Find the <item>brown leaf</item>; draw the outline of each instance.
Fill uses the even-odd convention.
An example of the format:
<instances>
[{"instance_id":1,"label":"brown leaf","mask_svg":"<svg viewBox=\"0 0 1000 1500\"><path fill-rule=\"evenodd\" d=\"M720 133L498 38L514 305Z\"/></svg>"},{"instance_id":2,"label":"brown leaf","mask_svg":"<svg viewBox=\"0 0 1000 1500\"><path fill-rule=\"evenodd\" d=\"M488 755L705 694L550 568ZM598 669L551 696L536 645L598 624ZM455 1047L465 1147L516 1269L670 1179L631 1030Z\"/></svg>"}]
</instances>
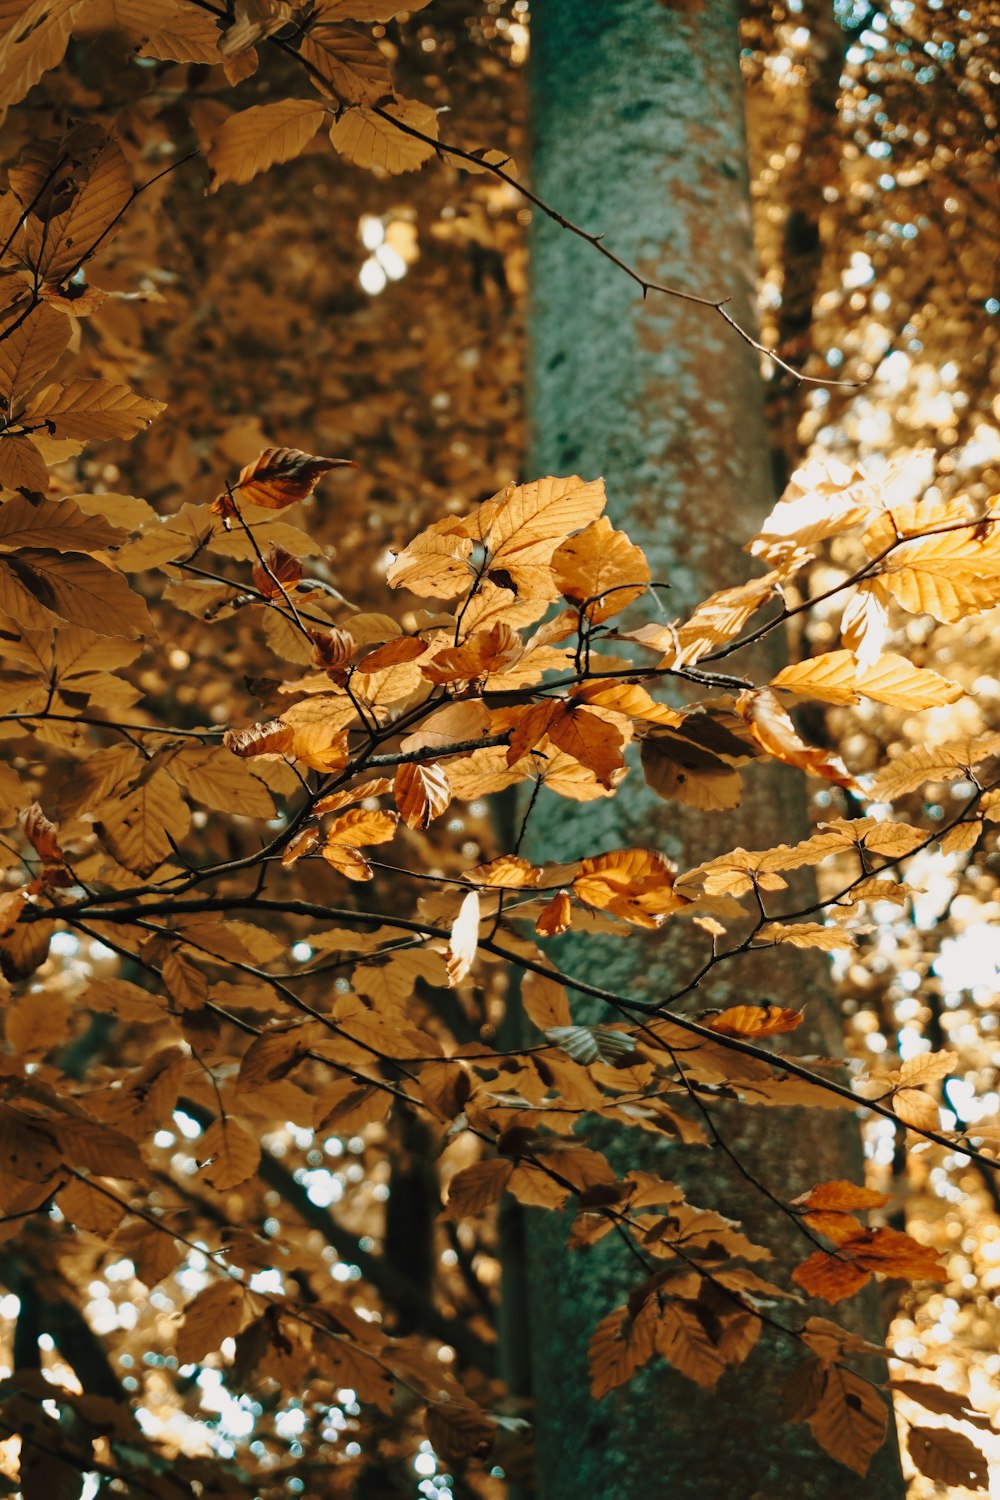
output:
<instances>
[{"instance_id":1,"label":"brown leaf","mask_svg":"<svg viewBox=\"0 0 1000 1500\"><path fill-rule=\"evenodd\" d=\"M949 1428L940 1427L930 1428L912 1426L907 1433L907 1449L916 1467L931 1480L957 1488L979 1490L989 1490L989 1465L985 1454L965 1435Z\"/></svg>"},{"instance_id":2,"label":"brown leaf","mask_svg":"<svg viewBox=\"0 0 1000 1500\"><path fill-rule=\"evenodd\" d=\"M244 1291L237 1281L227 1278L210 1283L185 1306L183 1320L176 1339L176 1354L180 1365L200 1362L207 1355L217 1350L225 1339L235 1336L239 1330L243 1315Z\"/></svg>"},{"instance_id":3,"label":"brown leaf","mask_svg":"<svg viewBox=\"0 0 1000 1500\"><path fill-rule=\"evenodd\" d=\"M861 1476L866 1474L872 1458L884 1440L888 1424L888 1413L885 1401L870 1383L844 1366L834 1365L827 1370L822 1396L816 1410L807 1420L817 1441L826 1452Z\"/></svg>"},{"instance_id":4,"label":"brown leaf","mask_svg":"<svg viewBox=\"0 0 1000 1500\"><path fill-rule=\"evenodd\" d=\"M450 1179L443 1218L457 1220L480 1213L500 1197L513 1171L513 1163L498 1158L492 1158L474 1164L459 1171Z\"/></svg>"}]
</instances>

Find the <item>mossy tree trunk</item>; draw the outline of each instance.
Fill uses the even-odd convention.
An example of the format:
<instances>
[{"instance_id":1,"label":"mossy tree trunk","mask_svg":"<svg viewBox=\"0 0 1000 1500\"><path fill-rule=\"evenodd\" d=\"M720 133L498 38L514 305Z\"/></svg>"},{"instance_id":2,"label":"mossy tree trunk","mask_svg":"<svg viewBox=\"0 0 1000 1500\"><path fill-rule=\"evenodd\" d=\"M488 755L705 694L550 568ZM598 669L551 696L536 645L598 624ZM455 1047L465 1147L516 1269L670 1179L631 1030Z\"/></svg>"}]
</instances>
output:
<instances>
[{"instance_id":1,"label":"mossy tree trunk","mask_svg":"<svg viewBox=\"0 0 1000 1500\"><path fill-rule=\"evenodd\" d=\"M536 214L532 235L529 474L605 475L612 517L648 552L655 579L670 581L666 616L682 615L707 594L748 574L741 546L773 501L758 356L710 310L640 290L586 244ZM541 196L653 279L705 296L729 296L734 317L753 326L754 277L735 0L673 5L650 0L539 0L532 8L533 184ZM661 1363L596 1405L587 1390L586 1346L594 1326L637 1282L637 1267L614 1235L582 1255L565 1252L566 1219L532 1210L525 1214L526 1259L524 1324L529 1331L541 1500L637 1500L641 1497L840 1500L849 1493L886 1500L902 1493L895 1447L884 1449L864 1482L817 1450L806 1427L781 1423L779 1391L803 1353L791 1340L766 1339L742 1370L727 1373L714 1394L701 1391ZM795 772L751 771L742 807L733 814L692 813L652 796L634 766L618 798L588 805L587 816L544 792L530 821L530 855L560 860L611 847L653 844L687 865L734 846L765 847L803 833L806 803ZM861 1157L851 1114L729 1110L717 1123L746 1167L784 1199L820 1179L858 1176ZM637 1131L623 1138L588 1120L587 1139L610 1153L621 1170L641 1164L684 1182L690 1199L739 1218L792 1264L810 1252L778 1212L717 1151L686 1149ZM665 933L623 940L565 939L558 956L569 970L646 999L670 992L698 966L704 935L686 925L681 938ZM772 956L726 968L695 999L698 1006L764 998L811 1005L804 1050L837 1050L840 1030L822 964L779 966ZM609 1019L597 1007L575 1006L578 1020Z\"/></svg>"}]
</instances>

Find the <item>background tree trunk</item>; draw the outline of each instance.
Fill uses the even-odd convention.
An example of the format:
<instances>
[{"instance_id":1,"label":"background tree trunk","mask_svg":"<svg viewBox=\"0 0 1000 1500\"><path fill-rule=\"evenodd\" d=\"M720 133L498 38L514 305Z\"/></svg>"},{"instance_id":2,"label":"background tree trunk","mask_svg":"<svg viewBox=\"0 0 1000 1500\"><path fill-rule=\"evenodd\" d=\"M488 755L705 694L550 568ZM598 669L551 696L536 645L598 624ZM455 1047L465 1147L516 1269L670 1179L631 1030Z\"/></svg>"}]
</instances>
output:
<instances>
[{"instance_id":1,"label":"background tree trunk","mask_svg":"<svg viewBox=\"0 0 1000 1500\"><path fill-rule=\"evenodd\" d=\"M538 216L533 227L529 413L534 435L527 473L605 475L614 519L648 552L655 579L670 580L666 617L683 615L709 592L747 575L740 549L772 501L758 357L711 311L653 294L647 299L591 248ZM532 10L534 185L542 196L649 276L702 295L731 296L733 315L752 326L754 281L735 0L676 6L643 0L581 6L577 0L541 0ZM613 1235L583 1255L565 1252L566 1219L529 1210L525 1217L527 1325L530 1329L541 1500L597 1495L607 1500L635 1500L636 1496L839 1499L862 1483L815 1448L807 1428L780 1422L780 1389L802 1357L791 1339L763 1342L744 1369L726 1374L715 1394L703 1392L661 1363L596 1405L587 1390L586 1346L594 1326L635 1285L637 1268ZM805 823L804 795L794 774L751 771L743 806L734 814L692 813L652 796L634 767L624 791L612 801L591 804L585 824L544 792L531 822L529 856L560 860L615 846L654 845L689 864L739 844L759 848L800 835ZM749 1169L786 1200L817 1180L861 1173L853 1119L833 1112L805 1122L796 1111L745 1111L717 1117L727 1141ZM795 1234L772 1206L714 1150L682 1150L637 1131L617 1146L615 1134L588 1120L587 1138L625 1166L643 1165L684 1181L690 1200L742 1218L752 1234L772 1245ZM558 954L569 969L646 999L673 989L698 966L705 936L683 924L665 934L624 940L565 939ZM797 1048L837 1051L841 1032L821 965L780 967L771 952L762 962L742 961L697 995L697 1005L774 998L791 1005L811 1000L809 1026L796 1034ZM879 1500L902 1493L897 1454L891 1445L873 1463L863 1493ZM788 1264L804 1259L811 1247L801 1237L786 1247ZM593 1022L600 1012L574 1001L576 1019Z\"/></svg>"}]
</instances>

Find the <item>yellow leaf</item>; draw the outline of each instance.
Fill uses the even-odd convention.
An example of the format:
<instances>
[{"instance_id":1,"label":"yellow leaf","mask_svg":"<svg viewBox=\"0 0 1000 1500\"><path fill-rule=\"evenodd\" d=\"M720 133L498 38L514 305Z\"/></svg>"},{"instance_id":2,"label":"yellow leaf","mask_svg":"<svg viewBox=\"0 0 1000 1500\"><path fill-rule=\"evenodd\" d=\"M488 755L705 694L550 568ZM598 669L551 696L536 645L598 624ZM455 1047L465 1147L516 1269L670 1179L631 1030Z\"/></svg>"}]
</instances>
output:
<instances>
[{"instance_id":1,"label":"yellow leaf","mask_svg":"<svg viewBox=\"0 0 1000 1500\"><path fill-rule=\"evenodd\" d=\"M215 136L207 153L207 159L212 172L210 191L215 192L224 183L244 183L273 166L298 156L315 134L323 120L327 109L316 100L285 99L274 103L255 106L229 116Z\"/></svg>"},{"instance_id":2,"label":"yellow leaf","mask_svg":"<svg viewBox=\"0 0 1000 1500\"><path fill-rule=\"evenodd\" d=\"M225 1339L236 1336L242 1322L244 1295L243 1288L232 1278L228 1278L211 1283L195 1296L185 1307L183 1320L176 1339L176 1354L181 1365L199 1362L207 1355L217 1350Z\"/></svg>"},{"instance_id":3,"label":"yellow leaf","mask_svg":"<svg viewBox=\"0 0 1000 1500\"><path fill-rule=\"evenodd\" d=\"M789 944L795 947L834 951L849 949L854 946L854 938L842 929L817 923L784 924L772 922L763 925L755 935L754 942L762 944Z\"/></svg>"},{"instance_id":4,"label":"yellow leaf","mask_svg":"<svg viewBox=\"0 0 1000 1500\"><path fill-rule=\"evenodd\" d=\"M869 795L877 801L892 801L932 780L954 780L966 778L968 773L984 761L1000 754L1000 733L934 746L921 746L898 757L876 778Z\"/></svg>"},{"instance_id":5,"label":"yellow leaf","mask_svg":"<svg viewBox=\"0 0 1000 1500\"><path fill-rule=\"evenodd\" d=\"M794 472L782 496L747 549L752 555L761 557L774 564L785 566L800 555L810 555L816 543L843 532L865 520L878 503L879 491L860 468L851 469L837 460L831 459L812 463Z\"/></svg>"},{"instance_id":6,"label":"yellow leaf","mask_svg":"<svg viewBox=\"0 0 1000 1500\"><path fill-rule=\"evenodd\" d=\"M536 919L535 930L539 936L557 936L568 930L571 925L572 915L572 906L569 893L564 890L556 893L546 905Z\"/></svg>"},{"instance_id":7,"label":"yellow leaf","mask_svg":"<svg viewBox=\"0 0 1000 1500\"><path fill-rule=\"evenodd\" d=\"M854 654L847 650L828 653L786 668L772 680L771 687L788 690L800 696L812 697L839 704L855 702L861 695L889 705L916 711L957 701L964 691L960 684L950 681L931 671L915 667L904 658L890 653L883 654L874 666L860 670Z\"/></svg>"},{"instance_id":8,"label":"yellow leaf","mask_svg":"<svg viewBox=\"0 0 1000 1500\"><path fill-rule=\"evenodd\" d=\"M274 804L271 794L261 781L249 771L228 747L185 747L170 761L169 774L188 791L196 802L220 811L267 819L274 816Z\"/></svg>"},{"instance_id":9,"label":"yellow leaf","mask_svg":"<svg viewBox=\"0 0 1000 1500\"><path fill-rule=\"evenodd\" d=\"M396 174L417 169L434 154L438 131L436 111L422 103L397 96L377 106L360 105L345 109L330 129L330 140L340 155L356 166ZM419 132L420 136L411 135L399 125Z\"/></svg>"},{"instance_id":10,"label":"yellow leaf","mask_svg":"<svg viewBox=\"0 0 1000 1500\"><path fill-rule=\"evenodd\" d=\"M7 578L6 586L0 578L0 607L30 628L46 628L63 620L102 636L152 637L155 632L142 596L132 591L120 573L84 553L48 551L28 546L5 557L0 569Z\"/></svg>"},{"instance_id":11,"label":"yellow leaf","mask_svg":"<svg viewBox=\"0 0 1000 1500\"><path fill-rule=\"evenodd\" d=\"M148 876L172 855L174 843L182 842L190 825L190 812L170 775L160 769L131 790L104 803L99 810L100 820L96 826L109 850L121 865L139 875Z\"/></svg>"},{"instance_id":12,"label":"yellow leaf","mask_svg":"<svg viewBox=\"0 0 1000 1500\"><path fill-rule=\"evenodd\" d=\"M103 380L73 379L62 386L55 384L46 386L31 397L24 415L25 424L44 425L52 437L89 441L99 439L128 439L147 426L164 407L164 403L140 397L127 387Z\"/></svg>"},{"instance_id":13,"label":"yellow leaf","mask_svg":"<svg viewBox=\"0 0 1000 1500\"><path fill-rule=\"evenodd\" d=\"M805 743L799 736L791 719L772 691L765 689L743 692L736 705L749 724L754 737L766 752L775 759L823 778L856 792L861 790L839 756Z\"/></svg>"},{"instance_id":14,"label":"yellow leaf","mask_svg":"<svg viewBox=\"0 0 1000 1500\"><path fill-rule=\"evenodd\" d=\"M657 851L638 848L617 850L580 861L579 873L573 882L573 893L585 904L609 911L636 925L656 929L671 914L688 904L688 899L673 892L674 870L665 857Z\"/></svg>"},{"instance_id":15,"label":"yellow leaf","mask_svg":"<svg viewBox=\"0 0 1000 1500\"><path fill-rule=\"evenodd\" d=\"M329 22L321 13L307 25L299 45L299 54L310 67L312 80L322 89L325 82L333 96L348 104L374 103L392 94L392 83L385 57L371 39Z\"/></svg>"},{"instance_id":16,"label":"yellow leaf","mask_svg":"<svg viewBox=\"0 0 1000 1500\"><path fill-rule=\"evenodd\" d=\"M6 397L8 410L16 410L42 377L53 367L65 350L70 340L72 326L66 317L42 303L17 327L12 329L0 342L0 389Z\"/></svg>"}]
</instances>

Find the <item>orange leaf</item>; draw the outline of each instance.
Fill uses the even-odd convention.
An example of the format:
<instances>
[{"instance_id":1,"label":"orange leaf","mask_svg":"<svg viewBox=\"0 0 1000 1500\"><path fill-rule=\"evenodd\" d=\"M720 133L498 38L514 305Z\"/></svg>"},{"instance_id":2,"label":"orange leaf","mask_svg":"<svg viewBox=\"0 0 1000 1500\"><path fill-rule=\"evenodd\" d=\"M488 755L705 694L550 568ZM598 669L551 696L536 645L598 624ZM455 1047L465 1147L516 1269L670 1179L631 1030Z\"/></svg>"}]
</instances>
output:
<instances>
[{"instance_id":1,"label":"orange leaf","mask_svg":"<svg viewBox=\"0 0 1000 1500\"><path fill-rule=\"evenodd\" d=\"M810 1294L832 1303L853 1295L868 1283L871 1273L848 1260L824 1251L817 1251L792 1271L792 1280Z\"/></svg>"},{"instance_id":2,"label":"orange leaf","mask_svg":"<svg viewBox=\"0 0 1000 1500\"><path fill-rule=\"evenodd\" d=\"M336 845L351 847L362 847L389 842L394 836L398 819L395 813L382 810L371 811L360 808L345 812L331 824L326 833L327 846Z\"/></svg>"},{"instance_id":3,"label":"orange leaf","mask_svg":"<svg viewBox=\"0 0 1000 1500\"><path fill-rule=\"evenodd\" d=\"M724 1035L751 1036L757 1037L793 1031L801 1024L804 1018L803 1012L771 1005L758 1006L743 1005L728 1008L704 1022L709 1029Z\"/></svg>"},{"instance_id":4,"label":"orange leaf","mask_svg":"<svg viewBox=\"0 0 1000 1500\"><path fill-rule=\"evenodd\" d=\"M373 673L414 660L425 654L429 648L426 642L415 636L400 635L369 652L358 661L357 667L360 672Z\"/></svg>"},{"instance_id":5,"label":"orange leaf","mask_svg":"<svg viewBox=\"0 0 1000 1500\"><path fill-rule=\"evenodd\" d=\"M833 1180L815 1186L793 1201L795 1205L812 1210L849 1211L882 1207L890 1201L888 1197L872 1189L842 1180Z\"/></svg>"},{"instance_id":6,"label":"orange leaf","mask_svg":"<svg viewBox=\"0 0 1000 1500\"><path fill-rule=\"evenodd\" d=\"M614 529L606 516L601 516L576 535L561 543L552 556L551 567L554 580L565 598L578 605L585 605L584 614L593 623L601 622L615 615L644 594L652 573L641 549L631 542L625 533Z\"/></svg>"},{"instance_id":7,"label":"orange leaf","mask_svg":"<svg viewBox=\"0 0 1000 1500\"><path fill-rule=\"evenodd\" d=\"M568 930L571 924L572 912L571 900L568 891L562 890L550 899L537 918L535 930L539 936L557 936Z\"/></svg>"},{"instance_id":8,"label":"orange leaf","mask_svg":"<svg viewBox=\"0 0 1000 1500\"><path fill-rule=\"evenodd\" d=\"M691 903L673 892L674 870L665 857L656 851L637 848L617 850L582 860L572 890L587 905L607 910L636 925L656 929L672 913Z\"/></svg>"},{"instance_id":9,"label":"orange leaf","mask_svg":"<svg viewBox=\"0 0 1000 1500\"><path fill-rule=\"evenodd\" d=\"M777 760L833 782L855 792L862 791L839 757L822 749L810 746L800 738L790 717L771 690L764 689L742 693L736 705L750 725L754 737L766 752Z\"/></svg>"},{"instance_id":10,"label":"orange leaf","mask_svg":"<svg viewBox=\"0 0 1000 1500\"><path fill-rule=\"evenodd\" d=\"M264 555L264 562L256 561L252 568L252 580L259 592L269 599L281 597L282 590L281 586L294 586L302 577L303 570L301 560L282 548L272 544Z\"/></svg>"}]
</instances>

